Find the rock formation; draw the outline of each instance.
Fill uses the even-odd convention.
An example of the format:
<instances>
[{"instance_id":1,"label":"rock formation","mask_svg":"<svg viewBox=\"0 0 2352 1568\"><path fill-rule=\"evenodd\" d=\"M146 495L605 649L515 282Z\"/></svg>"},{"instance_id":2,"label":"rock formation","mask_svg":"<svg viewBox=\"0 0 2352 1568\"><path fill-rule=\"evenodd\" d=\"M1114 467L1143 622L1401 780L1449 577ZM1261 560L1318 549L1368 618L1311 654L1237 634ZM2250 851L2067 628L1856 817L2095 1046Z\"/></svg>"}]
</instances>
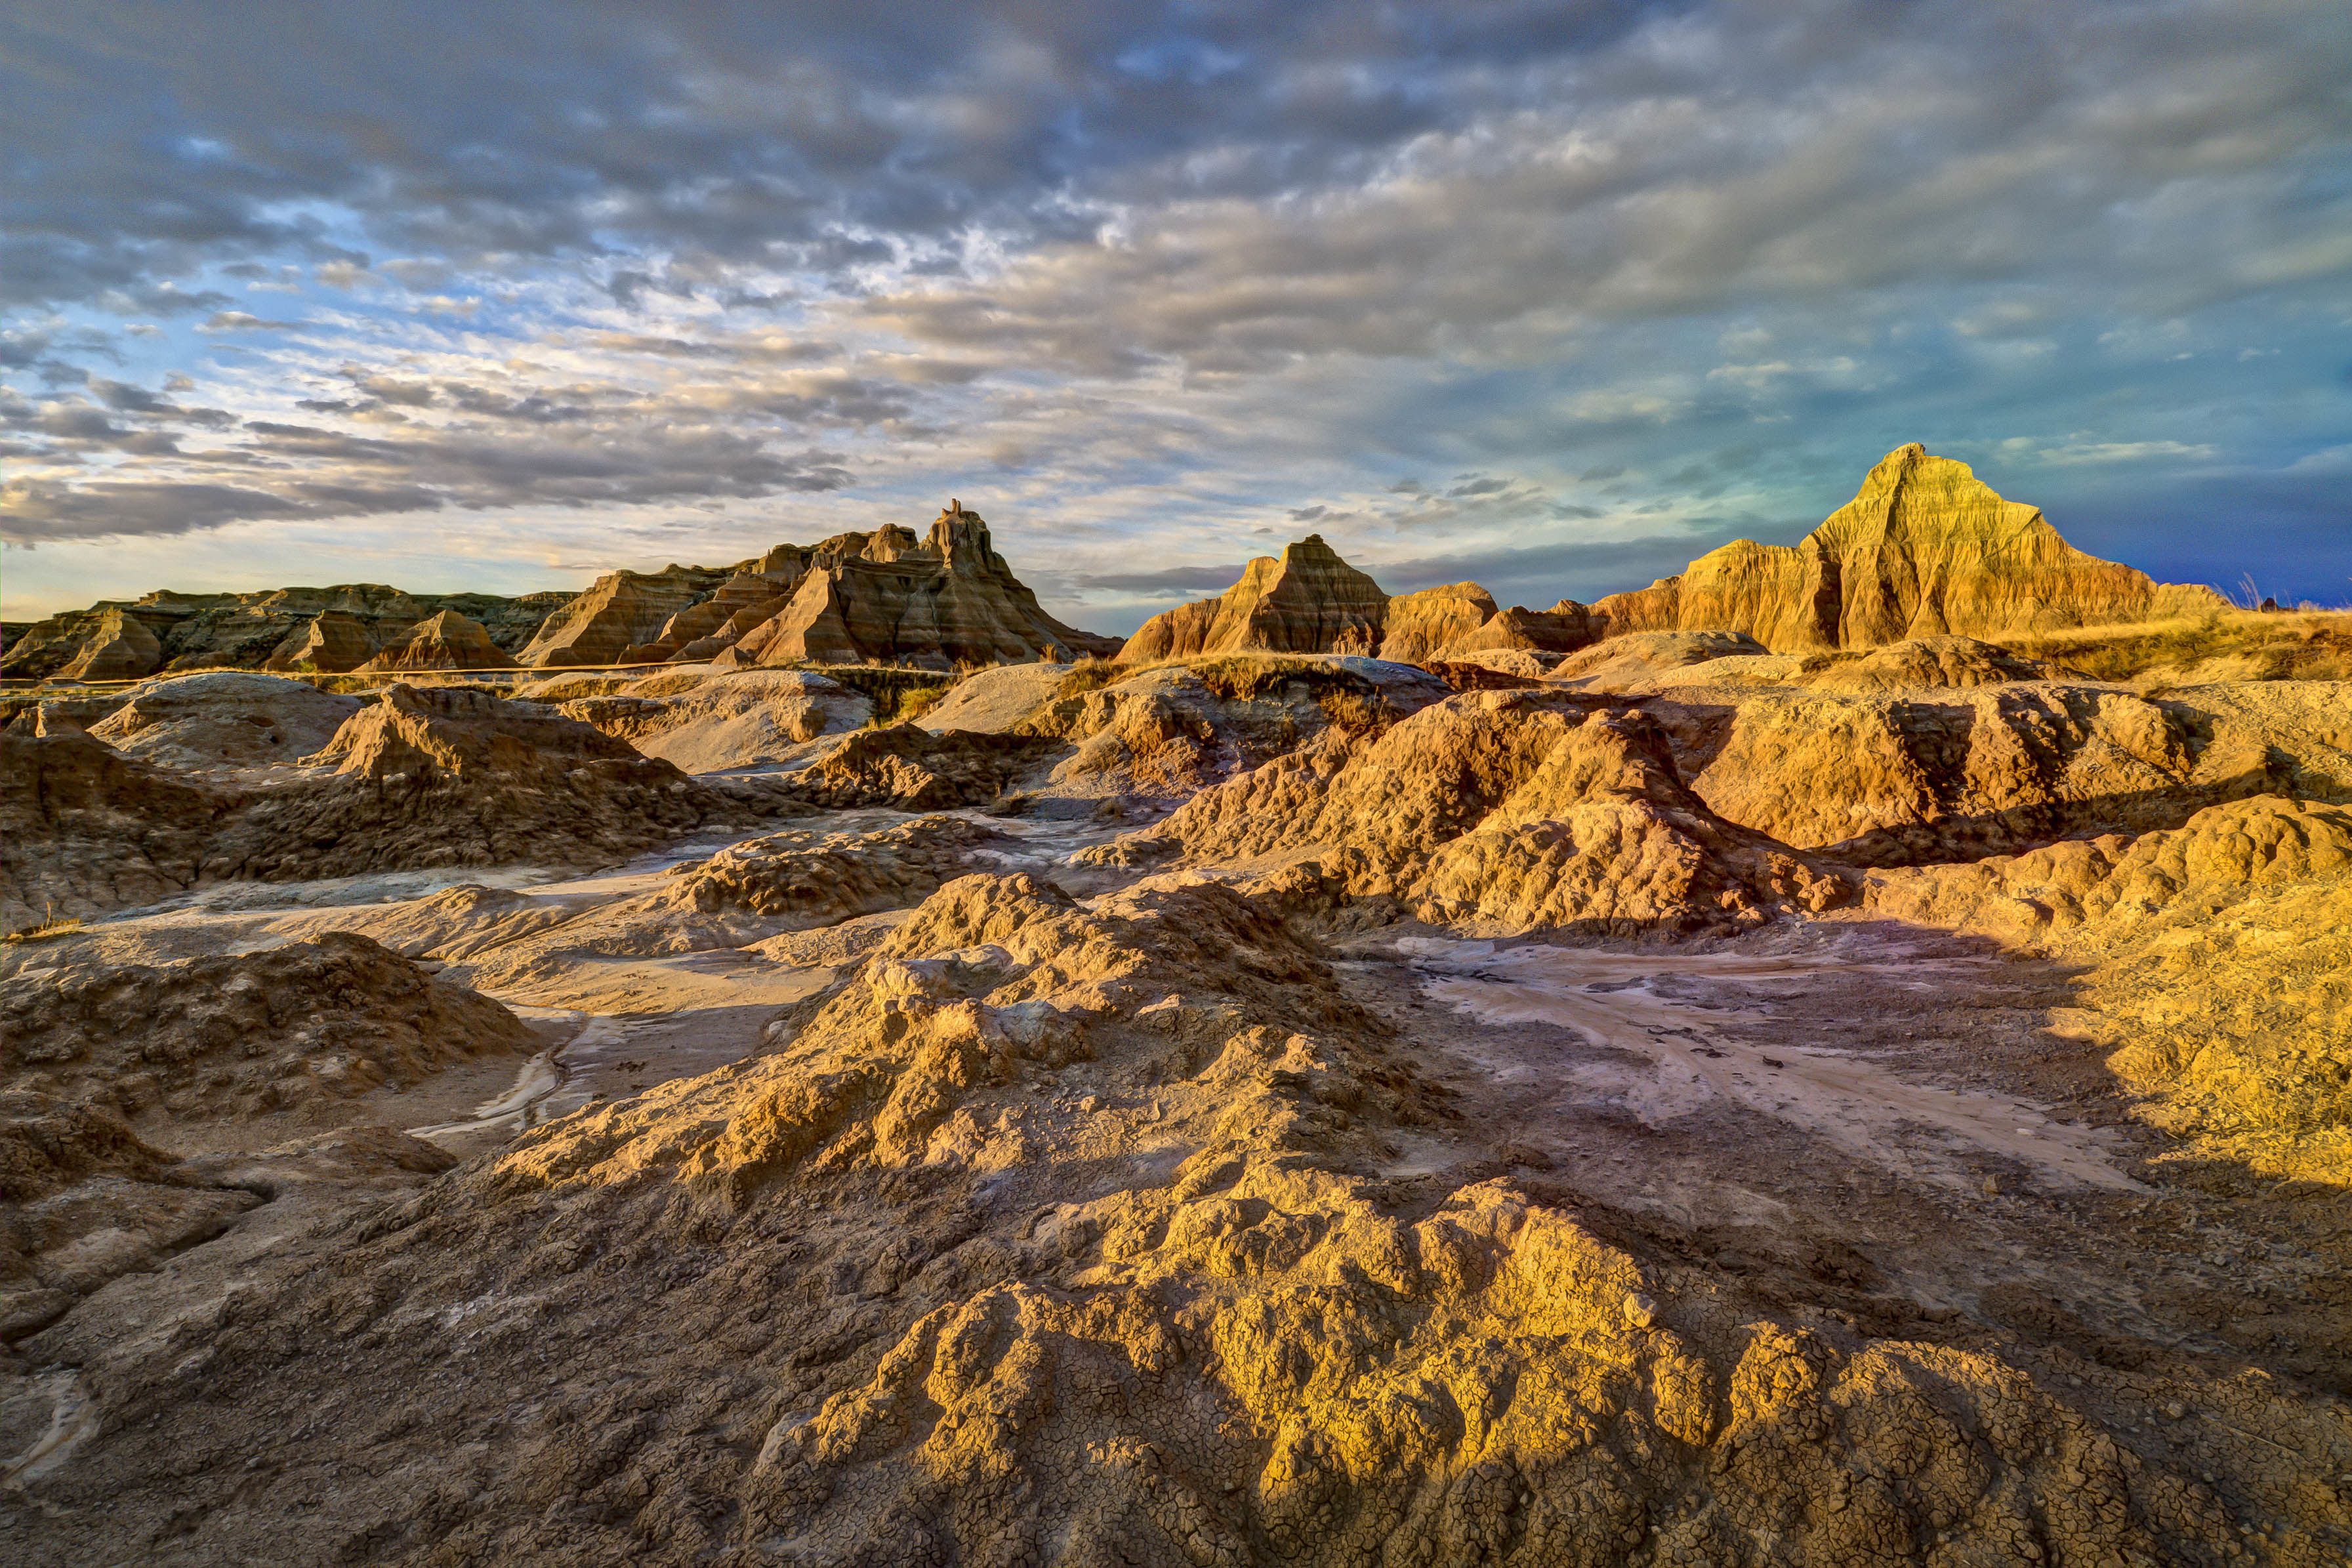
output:
<instances>
[{"instance_id":1,"label":"rock formation","mask_svg":"<svg viewBox=\"0 0 2352 1568\"><path fill-rule=\"evenodd\" d=\"M489 639L483 626L452 610L445 610L424 621L357 668L363 672L408 672L517 668L519 662Z\"/></svg>"},{"instance_id":2,"label":"rock formation","mask_svg":"<svg viewBox=\"0 0 2352 1568\"><path fill-rule=\"evenodd\" d=\"M442 609L454 610L482 624L492 641L509 651L524 644L549 612L565 602L569 595L541 594L511 598L479 594L412 595L375 584L324 588L287 588L260 593L202 595L159 591L131 603L109 603L59 615L25 628L0 653L0 676L38 679L53 677L110 640L110 616L138 626L122 634L134 641L143 633L158 644L157 662L131 675L209 668L289 668L305 657L322 672L347 670Z\"/></svg>"},{"instance_id":3,"label":"rock formation","mask_svg":"<svg viewBox=\"0 0 2352 1568\"><path fill-rule=\"evenodd\" d=\"M61 679L97 680L133 679L152 674L163 660L162 645L140 619L121 607L108 607L100 614L93 629L74 657L58 673Z\"/></svg>"},{"instance_id":4,"label":"rock formation","mask_svg":"<svg viewBox=\"0 0 2352 1568\"><path fill-rule=\"evenodd\" d=\"M788 793L751 781L720 790L546 706L465 687L414 689L396 682L349 720L298 769L258 784L152 765L78 731L40 738L0 732L0 921L11 931L53 918L90 916L228 879L278 882L425 867L608 864L716 822L746 823L803 810Z\"/></svg>"},{"instance_id":5,"label":"rock formation","mask_svg":"<svg viewBox=\"0 0 2352 1568\"><path fill-rule=\"evenodd\" d=\"M753 668L715 672L673 671L630 682L611 694L580 697L558 702L559 711L626 741L643 754L672 763L689 773L804 760L822 738L856 730L874 719L874 704L862 695L812 670Z\"/></svg>"},{"instance_id":6,"label":"rock formation","mask_svg":"<svg viewBox=\"0 0 2352 1568\"><path fill-rule=\"evenodd\" d=\"M2224 607L2226 601L2207 589L2158 584L2134 569L2094 558L2068 545L2033 506L2004 500L1958 461L1931 456L1915 443L1890 453L1871 470L1856 497L1793 548L1734 541L1647 589L1606 596L1592 606L1611 635L1650 630L1718 630L1743 633L1780 652L1861 647L1946 634L1987 637L2144 620Z\"/></svg>"},{"instance_id":7,"label":"rock formation","mask_svg":"<svg viewBox=\"0 0 2352 1568\"><path fill-rule=\"evenodd\" d=\"M125 754L185 772L235 773L247 769L283 766L319 751L362 705L357 698L319 690L301 681L242 671L216 671L154 681L134 688L124 703L89 727L89 733Z\"/></svg>"},{"instance_id":8,"label":"rock formation","mask_svg":"<svg viewBox=\"0 0 2352 1568\"><path fill-rule=\"evenodd\" d=\"M1408 663L1424 663L1467 643L1497 616L1497 607L1490 594L1475 583L1465 582L1388 598L1377 652L1385 659Z\"/></svg>"},{"instance_id":9,"label":"rock formation","mask_svg":"<svg viewBox=\"0 0 2352 1568\"><path fill-rule=\"evenodd\" d=\"M1147 863L1174 850L1192 859L1302 865L1351 898L1394 899L1430 921L1507 932L1549 928L1617 933L1743 929L1788 911L1843 901L1843 885L1765 838L1720 819L1683 784L1664 733L1643 715L1612 713L1592 702L1555 693L1493 689L1454 696L1376 735L1351 739L1338 731L1193 798L1165 823L1120 840L1104 858Z\"/></svg>"},{"instance_id":10,"label":"rock formation","mask_svg":"<svg viewBox=\"0 0 2352 1568\"><path fill-rule=\"evenodd\" d=\"M1375 730L1445 697L1445 683L1416 668L1362 658L1263 657L1196 665L1171 665L1136 671L1107 685L1055 696L1020 721L1020 731L1072 742L1076 752L1056 764L1051 781L1055 790L1111 793L1172 804L1299 747L1301 743L1334 727L1354 733Z\"/></svg>"},{"instance_id":11,"label":"rock formation","mask_svg":"<svg viewBox=\"0 0 2352 1568\"><path fill-rule=\"evenodd\" d=\"M1117 655L1121 663L1146 663L1240 651L1374 653L1381 644L1390 597L1366 574L1349 566L1317 534L1286 546L1279 559L1260 556L1248 563L1240 581L1221 596L1184 605L1151 618L1129 638Z\"/></svg>"},{"instance_id":12,"label":"rock formation","mask_svg":"<svg viewBox=\"0 0 2352 1568\"><path fill-rule=\"evenodd\" d=\"M264 670L310 669L326 673L343 673L356 668L379 652L379 643L364 621L346 611L331 608L313 617L298 635L282 645L263 662Z\"/></svg>"},{"instance_id":13,"label":"rock formation","mask_svg":"<svg viewBox=\"0 0 2352 1568\"><path fill-rule=\"evenodd\" d=\"M1479 653L1525 650L1540 654L1566 655L1589 646L1597 637L1589 607L1570 599L1561 599L1549 611L1534 611L1517 606L1498 611L1476 629L1444 646L1437 651L1441 657L1460 658Z\"/></svg>"},{"instance_id":14,"label":"rock formation","mask_svg":"<svg viewBox=\"0 0 2352 1568\"><path fill-rule=\"evenodd\" d=\"M1393 596L1339 557L1317 534L1287 546L1280 559L1263 557L1251 561L1239 583L1216 598L1192 603L1151 618L1120 648L1118 661L1135 665L1242 652L1373 654L1393 662L1426 664L1477 651L1528 650L1563 653L1586 645L1593 637L1584 607L1566 599L1548 612L1499 608L1486 589L1468 582Z\"/></svg>"},{"instance_id":15,"label":"rock formation","mask_svg":"<svg viewBox=\"0 0 2352 1568\"><path fill-rule=\"evenodd\" d=\"M604 666L635 661L627 657L641 645L653 643L677 613L707 596L721 577L709 569L672 565L655 574L623 570L602 577L589 589L551 615L517 658L525 667Z\"/></svg>"},{"instance_id":16,"label":"rock formation","mask_svg":"<svg viewBox=\"0 0 2352 1568\"><path fill-rule=\"evenodd\" d=\"M1064 661L1114 651L1116 642L1074 630L1047 616L992 546L984 521L952 500L924 538L898 527L838 535L814 546L781 545L725 573L674 566L657 577L615 573L553 616L522 658L536 666L707 661L722 658L734 664L901 663L946 671L961 665L1047 659Z\"/></svg>"}]
</instances>

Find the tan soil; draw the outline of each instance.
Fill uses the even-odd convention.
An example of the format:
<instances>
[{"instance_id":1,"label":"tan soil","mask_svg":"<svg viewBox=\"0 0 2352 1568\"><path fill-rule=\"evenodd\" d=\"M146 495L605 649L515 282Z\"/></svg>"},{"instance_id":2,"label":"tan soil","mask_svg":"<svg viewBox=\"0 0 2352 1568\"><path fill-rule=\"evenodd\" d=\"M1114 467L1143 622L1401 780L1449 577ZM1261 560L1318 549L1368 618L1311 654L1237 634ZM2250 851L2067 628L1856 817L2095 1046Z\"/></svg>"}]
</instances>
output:
<instances>
[{"instance_id":1,"label":"tan soil","mask_svg":"<svg viewBox=\"0 0 2352 1568\"><path fill-rule=\"evenodd\" d=\"M1055 815L898 816L885 807L937 788L997 805L1087 739L872 734L829 785L861 804L752 838L713 838L601 873L415 886L381 874L96 924L69 942L110 964L251 951L354 929L531 1012L543 1053L344 1102L386 1142L173 1161L93 1129L60 1196L109 1181L245 1196L210 1242L157 1217L133 1267L49 1299L0 1368L0 1419L16 1480L0 1500L13 1561L189 1563L2338 1563L2352 1551L2352 1316L2340 1179L2352 822L2333 801L2335 729L2312 692L2059 700L1965 648L1890 655L1895 690L1744 688L1737 703L1529 688L1335 712L1265 756L1213 753L1205 789L1139 835ZM1915 689L2066 716L2036 804L2083 816L2014 819L2021 854L1986 858L1960 799L1972 753L1882 716ZM1736 742L1763 775L1790 750L1776 822L1866 805L1908 765L1936 805L1888 821L1921 836L1920 865L1874 868L1769 837L1718 766ZM2244 735L2262 741L2258 793L2199 797ZM446 1175L401 1168L395 1126L467 1161ZM1101 798L1173 742L1127 743ZM382 716L376 756L436 744ZM2095 782L2137 765L2168 782L2116 793Z\"/></svg>"}]
</instances>

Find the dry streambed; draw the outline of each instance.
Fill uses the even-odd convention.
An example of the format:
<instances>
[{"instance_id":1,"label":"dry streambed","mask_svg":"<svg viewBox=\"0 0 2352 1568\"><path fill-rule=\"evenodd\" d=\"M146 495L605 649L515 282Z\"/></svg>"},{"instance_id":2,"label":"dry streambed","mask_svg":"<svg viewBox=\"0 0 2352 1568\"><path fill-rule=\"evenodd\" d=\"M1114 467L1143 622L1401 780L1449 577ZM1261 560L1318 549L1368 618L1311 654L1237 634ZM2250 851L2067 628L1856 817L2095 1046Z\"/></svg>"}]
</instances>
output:
<instances>
[{"instance_id":1,"label":"dry streambed","mask_svg":"<svg viewBox=\"0 0 2352 1568\"><path fill-rule=\"evenodd\" d=\"M1427 978L1426 993L1486 1025L1549 1025L1573 1031L1604 1051L1576 1069L1582 1087L1611 1093L1646 1122L1730 1110L1775 1118L1895 1172L1961 1188L1976 1184L1955 1148L1990 1152L2032 1167L2055 1183L2119 1191L2141 1190L2116 1164L2109 1132L2054 1118L2048 1110L1997 1092L1928 1083L1837 1043L1834 1029L1822 1029L1818 1046L1769 1045L1743 1035L1741 1026L1764 1015L1775 992L1785 994L1833 972L1844 978L1869 972L1890 985L1931 987L1938 974L1981 961L1846 948L1815 956L1761 955L1733 952L1617 952L1424 938L1403 938L1398 949ZM1531 1071L1499 1045L1485 1059L1500 1079ZM1645 1067L1629 1069L1624 1055L1646 1059Z\"/></svg>"}]
</instances>

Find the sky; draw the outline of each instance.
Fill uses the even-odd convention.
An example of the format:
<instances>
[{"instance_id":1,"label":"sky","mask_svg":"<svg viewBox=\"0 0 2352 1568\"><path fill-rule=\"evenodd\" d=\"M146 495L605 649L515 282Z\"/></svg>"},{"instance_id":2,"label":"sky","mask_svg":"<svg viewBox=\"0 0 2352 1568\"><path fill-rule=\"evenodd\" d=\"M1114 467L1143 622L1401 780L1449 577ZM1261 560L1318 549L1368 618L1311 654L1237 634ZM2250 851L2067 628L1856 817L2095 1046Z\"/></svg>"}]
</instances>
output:
<instances>
[{"instance_id":1,"label":"sky","mask_svg":"<svg viewBox=\"0 0 2352 1568\"><path fill-rule=\"evenodd\" d=\"M1467 578L1534 607L1643 584L1734 536L1790 542L1846 500L1886 450L1916 440L2043 512L2076 544L2170 579L2332 604L2352 601L2352 8L2339 0L1682 3L901 4L241 0L236 5L0 0L0 615L14 620L140 593L383 581L418 591L576 589L611 568L713 563L889 521L922 528L951 495L988 518L1001 552L1056 614L1106 633L1230 584L1244 561L1314 531L1394 592Z\"/></svg>"}]
</instances>

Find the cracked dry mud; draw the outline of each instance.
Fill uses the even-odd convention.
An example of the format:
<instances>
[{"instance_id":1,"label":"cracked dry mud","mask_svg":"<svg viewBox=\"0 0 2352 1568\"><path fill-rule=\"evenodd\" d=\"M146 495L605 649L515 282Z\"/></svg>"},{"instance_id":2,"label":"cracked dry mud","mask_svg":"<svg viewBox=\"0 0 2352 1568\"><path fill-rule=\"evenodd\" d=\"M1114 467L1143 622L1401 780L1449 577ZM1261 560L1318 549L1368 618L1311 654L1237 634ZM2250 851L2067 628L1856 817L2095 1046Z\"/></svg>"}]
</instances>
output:
<instances>
[{"instance_id":1,"label":"cracked dry mud","mask_svg":"<svg viewBox=\"0 0 2352 1568\"><path fill-rule=\"evenodd\" d=\"M820 810L704 836L593 873L524 864L205 889L0 955L0 983L295 962L317 943L367 944L345 1006L413 994L417 1040L375 1055L383 1081L254 1100L189 1048L142 1098L84 1094L101 1055L13 1065L0 1162L14 1266L45 1295L0 1363L0 1557L11 1563L1853 1564L2343 1563L2352 1543L2352 1321L2343 1170L2347 851L2319 743L2286 747L2255 795L2153 784L2108 836L1866 866L1769 836L1731 791L1691 786L1724 751L1683 689L1660 699L1474 690L1219 770L1167 821L1118 793L1201 754L1197 731L1129 725L1100 811L1068 795L1087 735L987 752L999 811ZM1884 808L1869 769L1920 765L1831 703L1771 720L1821 751L1781 765ZM2068 798L2096 798L2098 757L2073 757ZM145 1239L92 1244L112 1212Z\"/></svg>"}]
</instances>

